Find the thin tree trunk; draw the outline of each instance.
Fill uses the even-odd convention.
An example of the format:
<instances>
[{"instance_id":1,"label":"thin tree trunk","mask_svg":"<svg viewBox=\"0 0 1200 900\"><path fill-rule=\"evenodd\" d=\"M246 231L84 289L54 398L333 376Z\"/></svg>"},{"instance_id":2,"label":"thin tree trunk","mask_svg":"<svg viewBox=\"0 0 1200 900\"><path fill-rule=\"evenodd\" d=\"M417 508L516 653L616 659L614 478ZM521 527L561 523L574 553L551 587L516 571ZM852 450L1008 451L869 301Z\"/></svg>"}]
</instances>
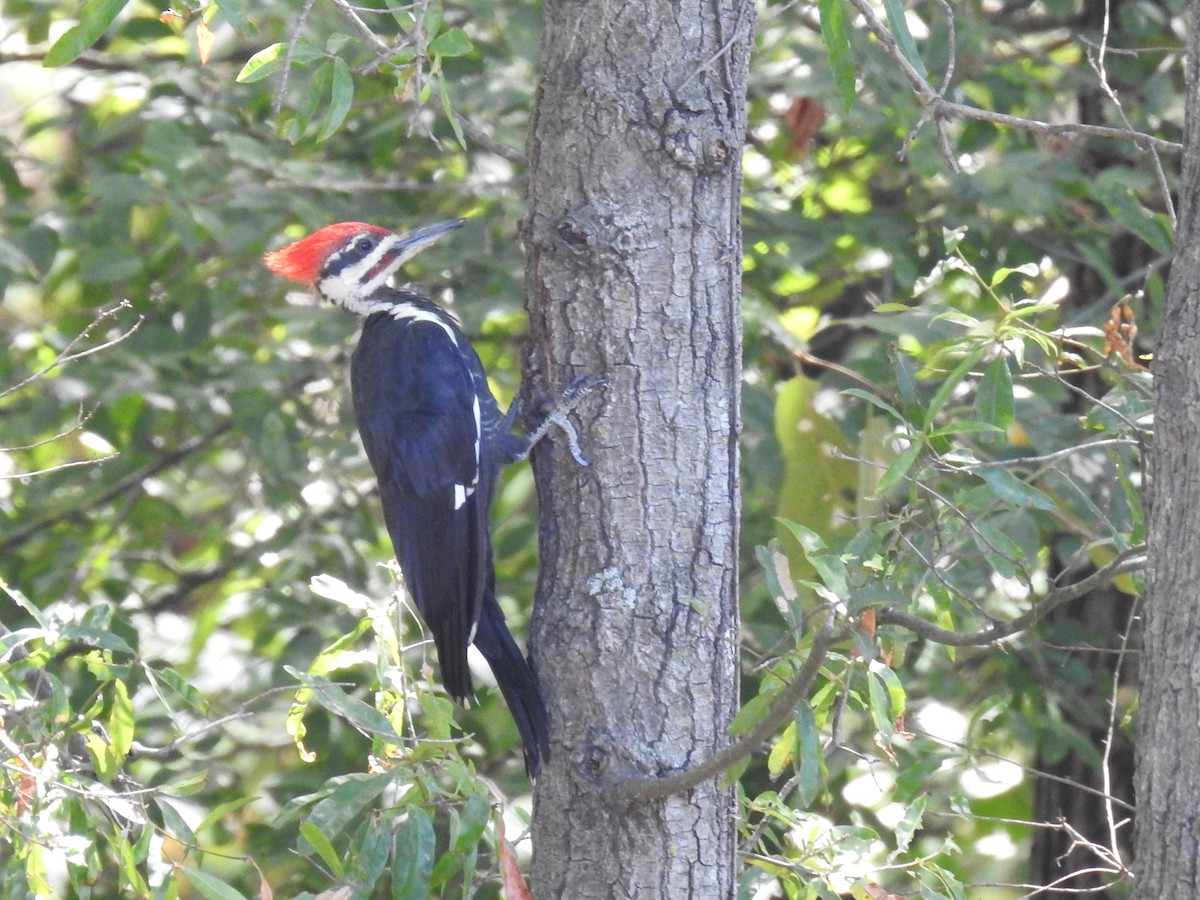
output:
<instances>
[{"instance_id":1,"label":"thin tree trunk","mask_svg":"<svg viewBox=\"0 0 1200 900\"><path fill-rule=\"evenodd\" d=\"M1200 896L1200 548L1200 238L1200 77L1200 0L1192 0L1188 9L1187 102L1177 248L1170 276L1154 366L1156 389L1156 433L1150 489L1149 576L1145 619L1138 743L1135 897L1141 900Z\"/></svg>"},{"instance_id":2,"label":"thin tree trunk","mask_svg":"<svg viewBox=\"0 0 1200 900\"><path fill-rule=\"evenodd\" d=\"M728 742L728 725L738 706L737 581L741 246L739 212L746 70L754 15L752 2L547 0L539 92L530 140L529 214L525 226L532 382L551 387L580 372L601 375L611 381L603 395L582 405L583 444L593 467L577 468L559 445L534 459L542 506L541 573L531 643L552 718L552 758L535 787L533 888L538 897L725 897L734 892L736 831L732 790L713 782L664 801L618 805L606 798L605 786L630 776L659 776L688 768Z\"/></svg>"}]
</instances>

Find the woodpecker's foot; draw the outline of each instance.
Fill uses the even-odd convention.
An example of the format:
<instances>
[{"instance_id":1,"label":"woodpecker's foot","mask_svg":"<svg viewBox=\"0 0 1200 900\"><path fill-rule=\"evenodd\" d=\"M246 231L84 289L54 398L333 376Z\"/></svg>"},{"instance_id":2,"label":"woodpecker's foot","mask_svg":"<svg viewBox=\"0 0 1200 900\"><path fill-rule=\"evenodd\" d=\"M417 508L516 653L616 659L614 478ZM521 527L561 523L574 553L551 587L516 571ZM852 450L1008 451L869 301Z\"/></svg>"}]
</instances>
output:
<instances>
[{"instance_id":1,"label":"woodpecker's foot","mask_svg":"<svg viewBox=\"0 0 1200 900\"><path fill-rule=\"evenodd\" d=\"M608 383L607 378L591 375L582 375L574 378L563 391L558 400L545 416L541 422L528 436L527 455L534 445L543 438L552 426L559 428L567 439L569 449L574 460L580 465L586 467L591 465L582 452L577 431L567 416L577 406L580 401L595 389L605 387Z\"/></svg>"}]
</instances>

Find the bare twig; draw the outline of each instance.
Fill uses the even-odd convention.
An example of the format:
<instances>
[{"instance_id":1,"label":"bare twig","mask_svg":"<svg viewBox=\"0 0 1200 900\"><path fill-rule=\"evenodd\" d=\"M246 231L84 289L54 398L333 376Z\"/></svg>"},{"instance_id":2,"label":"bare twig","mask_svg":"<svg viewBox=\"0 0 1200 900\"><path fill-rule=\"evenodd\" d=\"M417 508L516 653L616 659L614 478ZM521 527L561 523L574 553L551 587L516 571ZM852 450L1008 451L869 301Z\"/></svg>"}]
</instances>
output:
<instances>
[{"instance_id":1,"label":"bare twig","mask_svg":"<svg viewBox=\"0 0 1200 900\"><path fill-rule=\"evenodd\" d=\"M54 435L23 445L0 447L0 452L6 452L10 453L31 450L54 443L80 430L93 415L96 407L84 414L81 404L76 416L76 420L73 425Z\"/></svg>"},{"instance_id":2,"label":"bare twig","mask_svg":"<svg viewBox=\"0 0 1200 900\"><path fill-rule=\"evenodd\" d=\"M1141 149L1155 149L1182 152L1182 144L1131 129L1078 123L1051 124L1047 122L1000 113L946 100L927 81L908 60L892 34L875 13L868 0L850 0L890 58L894 61L910 84L919 102L933 108L934 117L958 117L990 122L1039 134L1052 135L1077 134L1133 141Z\"/></svg>"},{"instance_id":3,"label":"bare twig","mask_svg":"<svg viewBox=\"0 0 1200 900\"><path fill-rule=\"evenodd\" d=\"M520 167L526 167L528 160L523 152L499 141L476 124L456 111L453 116L468 137L482 148Z\"/></svg>"},{"instance_id":4,"label":"bare twig","mask_svg":"<svg viewBox=\"0 0 1200 900\"><path fill-rule=\"evenodd\" d=\"M280 116L292 66L295 49L301 33L315 0L306 0L300 11L297 15L288 41L281 72L280 82L272 103L272 116L277 122Z\"/></svg>"},{"instance_id":5,"label":"bare twig","mask_svg":"<svg viewBox=\"0 0 1200 900\"><path fill-rule=\"evenodd\" d=\"M1120 446L1141 447L1140 443L1132 438L1108 438L1088 442L1039 455L980 461L978 462L947 465L950 471L967 472L996 467L1021 467L1054 462L1091 449L1108 446Z\"/></svg>"},{"instance_id":6,"label":"bare twig","mask_svg":"<svg viewBox=\"0 0 1200 900\"><path fill-rule=\"evenodd\" d=\"M1096 74L1102 89L1113 105L1124 124L1132 131L1133 127L1115 90L1109 82L1106 67L1106 60L1111 23L1111 0L1105 0L1101 40L1098 50L1095 55L1088 53L1089 62ZM1152 164L1161 193L1163 202L1173 230L1178 226L1174 204L1164 170L1156 148L1148 147Z\"/></svg>"},{"instance_id":7,"label":"bare twig","mask_svg":"<svg viewBox=\"0 0 1200 900\"><path fill-rule=\"evenodd\" d=\"M159 747L148 746L135 741L130 744L131 751L141 757L162 758L174 754L185 744L193 742L207 734L230 723L253 715L252 707L268 697L282 693L294 693L299 689L299 685L284 685L267 689L241 704L236 711L204 723Z\"/></svg>"},{"instance_id":8,"label":"bare twig","mask_svg":"<svg viewBox=\"0 0 1200 900\"><path fill-rule=\"evenodd\" d=\"M1015 767L1029 775L1042 780L1051 781L1106 800L1131 812L1135 811L1135 806L1118 797L1111 797L1103 791L1084 783L1066 777L1042 770L993 751L960 741L949 739L909 724L909 730L946 747L951 747L972 755L995 760ZM929 813L950 817L957 817L958 813ZM1057 827L1050 823L1045 823L1043 827ZM990 817L978 816L979 820L988 820Z\"/></svg>"},{"instance_id":9,"label":"bare twig","mask_svg":"<svg viewBox=\"0 0 1200 900\"><path fill-rule=\"evenodd\" d=\"M385 60L395 53L396 49L388 44L376 35L372 28L364 22L357 12L346 0L329 0L341 13L351 25L373 48L380 59Z\"/></svg>"},{"instance_id":10,"label":"bare twig","mask_svg":"<svg viewBox=\"0 0 1200 900\"><path fill-rule=\"evenodd\" d=\"M1126 625L1121 637L1120 650L1114 669L1112 691L1109 701L1109 715L1104 742L1104 750L1101 763L1101 770L1105 795L1105 808L1109 829L1109 850L1112 860L1124 871L1126 867L1121 855L1117 832L1119 826L1114 813L1112 790L1111 755L1115 738L1118 701L1118 692L1121 682L1122 668L1131 633L1139 611L1140 597L1135 597L1131 606Z\"/></svg>"},{"instance_id":11,"label":"bare twig","mask_svg":"<svg viewBox=\"0 0 1200 900\"><path fill-rule=\"evenodd\" d=\"M0 391L0 399L18 391L55 370L71 362L115 346L132 336L142 324L144 317L139 315L135 323L122 333L115 337L100 344L75 352L74 348L82 341L89 336L92 329L105 320L111 318L121 311L131 308L132 304L127 300L123 300L101 310L92 321L63 348L50 363L14 385Z\"/></svg>"},{"instance_id":12,"label":"bare twig","mask_svg":"<svg viewBox=\"0 0 1200 900\"><path fill-rule=\"evenodd\" d=\"M81 504L30 523L23 528L10 534L0 545L0 554L10 554L36 534L45 529L84 514L86 510L109 502L127 492L138 488L148 479L159 473L176 465L231 431L233 427L233 420L226 420L207 433L190 439L175 450L162 456L118 481L92 499Z\"/></svg>"},{"instance_id":13,"label":"bare twig","mask_svg":"<svg viewBox=\"0 0 1200 900\"><path fill-rule=\"evenodd\" d=\"M114 452L102 457L91 459L69 461L37 469L9 474L0 474L0 480L13 480L48 474L76 467L97 465L116 457L120 454Z\"/></svg>"}]
</instances>

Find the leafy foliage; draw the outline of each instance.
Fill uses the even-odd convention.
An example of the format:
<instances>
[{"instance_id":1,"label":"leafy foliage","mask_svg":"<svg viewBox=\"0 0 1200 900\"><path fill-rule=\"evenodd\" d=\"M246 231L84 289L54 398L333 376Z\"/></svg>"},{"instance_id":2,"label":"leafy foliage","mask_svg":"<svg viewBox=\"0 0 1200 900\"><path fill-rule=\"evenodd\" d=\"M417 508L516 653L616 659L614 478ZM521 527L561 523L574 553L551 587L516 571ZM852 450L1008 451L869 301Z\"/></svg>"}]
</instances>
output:
<instances>
[{"instance_id":1,"label":"leafy foliage","mask_svg":"<svg viewBox=\"0 0 1200 900\"><path fill-rule=\"evenodd\" d=\"M0 709L6 791L0 797L4 896L304 896L342 885L354 896L495 895L509 872L499 826L519 835L527 791L513 728L493 691L458 712L430 679L419 629L401 611L364 459L353 439L342 376L351 323L277 291L256 260L283 239L341 218L403 224L469 215L460 244L432 248L409 272L455 305L503 396L515 390L519 366L521 167L539 32L537 6L227 1L162 10L131 2L7 3L0 76L5 112L0 150L0 314L11 348L0 360ZM856 896L1001 897L980 883L1028 882L1023 858L1052 823L1036 821L1037 773L1070 756L1099 771L1127 736L1132 703L1121 669L1081 663L1093 649L1124 649L1079 610L1115 595L1121 630L1133 611L1144 526L1140 495L1149 406L1142 334L1154 333L1172 241L1169 145L1182 121L1181 5L1126 1L1109 22L1103 4L944 4L820 2L813 6L766 2L760 10L745 183L744 595L746 702L737 728L749 732L814 653L821 673L769 748L740 772L743 889L804 897ZM496 502L497 568L510 620L519 625L533 593L536 527L529 470L515 470ZM1117 897L1130 869L1120 844L1095 863ZM1046 123L1137 130L1137 140ZM922 101L900 60L933 86ZM1116 787L1107 815L1124 816Z\"/></svg>"}]
</instances>

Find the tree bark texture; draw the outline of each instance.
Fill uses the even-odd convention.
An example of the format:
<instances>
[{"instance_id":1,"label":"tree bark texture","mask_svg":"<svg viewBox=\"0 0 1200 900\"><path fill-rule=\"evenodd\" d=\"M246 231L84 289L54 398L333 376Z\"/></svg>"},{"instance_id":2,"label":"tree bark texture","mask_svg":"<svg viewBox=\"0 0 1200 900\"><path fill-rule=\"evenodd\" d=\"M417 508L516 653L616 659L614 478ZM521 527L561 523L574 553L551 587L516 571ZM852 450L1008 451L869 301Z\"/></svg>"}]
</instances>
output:
<instances>
[{"instance_id":1,"label":"tree bark texture","mask_svg":"<svg viewBox=\"0 0 1200 900\"><path fill-rule=\"evenodd\" d=\"M1136 839L1136 898L1200 897L1200 226L1200 77L1200 0L1192 0L1188 9L1187 100L1179 216L1176 245L1153 367L1156 387L1156 432L1150 488L1149 573L1141 670L1143 679L1139 714Z\"/></svg>"},{"instance_id":2,"label":"tree bark texture","mask_svg":"<svg viewBox=\"0 0 1200 900\"><path fill-rule=\"evenodd\" d=\"M531 334L528 380L550 388L584 372L608 378L607 390L581 405L582 442L592 467L576 467L560 442L534 454L542 513L541 572L530 643L552 718L552 756L535 789L533 888L538 898L727 897L734 893L736 824L732 790L713 781L664 801L615 804L605 788L627 777L661 776L686 769L728 743L728 726L738 707L737 578L741 248L739 215L746 73L755 12L750 0L644 0L547 0L542 65L529 149L529 211L524 227Z\"/></svg>"}]
</instances>

